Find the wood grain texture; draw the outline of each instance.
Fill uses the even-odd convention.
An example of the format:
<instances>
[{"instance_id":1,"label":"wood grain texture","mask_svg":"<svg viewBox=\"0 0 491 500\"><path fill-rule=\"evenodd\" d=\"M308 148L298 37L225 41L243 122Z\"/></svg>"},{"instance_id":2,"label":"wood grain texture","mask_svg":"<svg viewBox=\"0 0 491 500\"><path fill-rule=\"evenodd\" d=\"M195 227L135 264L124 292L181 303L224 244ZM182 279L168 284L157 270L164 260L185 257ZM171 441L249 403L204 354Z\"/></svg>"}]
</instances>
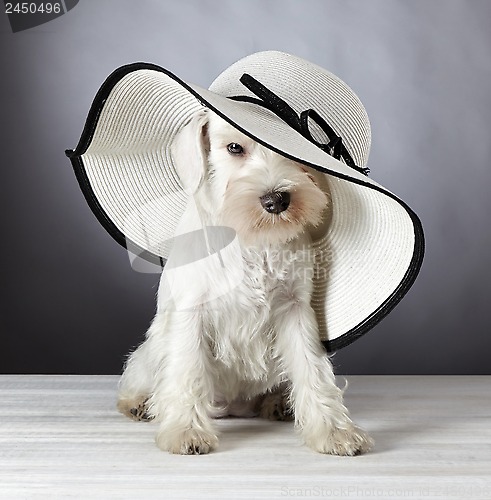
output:
<instances>
[{"instance_id":1,"label":"wood grain texture","mask_svg":"<svg viewBox=\"0 0 491 500\"><path fill-rule=\"evenodd\" d=\"M0 376L0 499L16 498L185 499L359 498L476 499L490 500L491 496L491 376L350 376L346 400L354 419L369 431L376 441L376 448L367 455L350 458L318 455L303 446L291 423L266 421L258 419L228 419L217 422L221 437L219 450L207 456L175 456L159 451L153 441L156 424L133 422L117 413L115 406L117 376Z\"/></svg>"}]
</instances>

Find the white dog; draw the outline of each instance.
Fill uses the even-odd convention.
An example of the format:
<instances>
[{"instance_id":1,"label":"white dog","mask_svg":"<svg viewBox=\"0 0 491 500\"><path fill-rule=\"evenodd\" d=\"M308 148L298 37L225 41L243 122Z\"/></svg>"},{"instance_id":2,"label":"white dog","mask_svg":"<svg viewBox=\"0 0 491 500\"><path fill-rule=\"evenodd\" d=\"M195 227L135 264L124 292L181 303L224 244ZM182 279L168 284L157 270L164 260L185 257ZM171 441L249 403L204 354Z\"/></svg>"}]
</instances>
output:
<instances>
[{"instance_id":1,"label":"white dog","mask_svg":"<svg viewBox=\"0 0 491 500\"><path fill-rule=\"evenodd\" d=\"M306 444L317 452L341 455L354 455L369 450L372 439L352 422L342 399L342 392L336 385L331 363L320 341L315 313L311 306L313 255L309 247L309 233L324 220L329 211L329 199L316 173L267 149L234 128L211 111L201 111L180 131L173 144L172 154L180 177L188 191L192 192L204 228L227 227L235 231L240 251L239 265L231 277L241 277L233 283L227 277L224 289L214 266L203 266L196 274L180 275L173 282L166 270L162 275L158 294L157 311L143 344L129 356L120 384L118 409L137 421L155 419L159 424L156 442L161 449L183 454L204 454L215 448L219 442L212 418L229 415L249 416L258 415L273 419L293 418ZM239 264L223 252L220 261L222 268Z\"/></svg>"}]
</instances>

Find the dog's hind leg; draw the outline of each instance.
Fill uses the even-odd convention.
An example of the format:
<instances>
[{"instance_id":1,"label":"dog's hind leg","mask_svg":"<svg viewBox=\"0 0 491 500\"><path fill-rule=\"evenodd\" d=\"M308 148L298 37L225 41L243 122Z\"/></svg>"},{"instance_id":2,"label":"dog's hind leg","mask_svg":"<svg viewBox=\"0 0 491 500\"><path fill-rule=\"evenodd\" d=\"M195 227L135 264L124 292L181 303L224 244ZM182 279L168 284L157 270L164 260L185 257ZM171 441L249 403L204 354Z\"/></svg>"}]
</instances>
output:
<instances>
[{"instance_id":1,"label":"dog's hind leg","mask_svg":"<svg viewBox=\"0 0 491 500\"><path fill-rule=\"evenodd\" d=\"M293 411L290 404L286 384L283 384L275 389L263 395L260 407L259 416L266 419L276 421L290 421L294 419Z\"/></svg>"},{"instance_id":2,"label":"dog's hind leg","mask_svg":"<svg viewBox=\"0 0 491 500\"><path fill-rule=\"evenodd\" d=\"M154 389L155 374L158 370L158 366L163 363L164 350L161 341L165 327L165 316L157 313L147 333L147 338L136 350L132 352L128 358L121 378L119 383L117 408L121 413L134 420L139 420L146 421L151 420L155 417L149 404L149 399Z\"/></svg>"}]
</instances>

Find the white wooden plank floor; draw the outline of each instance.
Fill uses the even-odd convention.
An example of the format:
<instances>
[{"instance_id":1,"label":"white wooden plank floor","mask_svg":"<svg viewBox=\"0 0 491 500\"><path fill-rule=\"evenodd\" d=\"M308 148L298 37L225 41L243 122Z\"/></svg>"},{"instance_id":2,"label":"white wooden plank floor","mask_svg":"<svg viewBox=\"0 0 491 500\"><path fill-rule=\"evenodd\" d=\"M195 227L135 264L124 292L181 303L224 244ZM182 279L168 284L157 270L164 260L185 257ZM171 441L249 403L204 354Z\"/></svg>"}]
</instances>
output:
<instances>
[{"instance_id":1,"label":"white wooden plank floor","mask_svg":"<svg viewBox=\"0 0 491 500\"><path fill-rule=\"evenodd\" d=\"M46 498L213 499L334 498L491 499L491 376L350 376L346 400L356 421L370 431L377 444L371 454L350 458L319 455L302 446L290 423L269 422L258 419L229 419L216 422L221 433L220 448L207 456L175 456L159 451L152 440L156 424L132 422L115 412L116 376L0 376L0 498Z\"/></svg>"}]
</instances>

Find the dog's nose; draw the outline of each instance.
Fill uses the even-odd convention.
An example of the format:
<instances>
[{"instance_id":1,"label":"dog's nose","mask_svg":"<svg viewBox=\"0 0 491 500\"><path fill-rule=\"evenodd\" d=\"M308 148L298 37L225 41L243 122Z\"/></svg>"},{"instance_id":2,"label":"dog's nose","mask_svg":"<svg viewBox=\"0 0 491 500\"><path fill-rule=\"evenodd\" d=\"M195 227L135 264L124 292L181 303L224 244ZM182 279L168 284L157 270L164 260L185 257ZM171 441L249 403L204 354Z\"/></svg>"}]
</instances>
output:
<instances>
[{"instance_id":1,"label":"dog's nose","mask_svg":"<svg viewBox=\"0 0 491 500\"><path fill-rule=\"evenodd\" d=\"M290 203L290 193L286 192L273 191L265 194L259 198L261 204L264 209L269 213L279 214L287 209Z\"/></svg>"}]
</instances>

